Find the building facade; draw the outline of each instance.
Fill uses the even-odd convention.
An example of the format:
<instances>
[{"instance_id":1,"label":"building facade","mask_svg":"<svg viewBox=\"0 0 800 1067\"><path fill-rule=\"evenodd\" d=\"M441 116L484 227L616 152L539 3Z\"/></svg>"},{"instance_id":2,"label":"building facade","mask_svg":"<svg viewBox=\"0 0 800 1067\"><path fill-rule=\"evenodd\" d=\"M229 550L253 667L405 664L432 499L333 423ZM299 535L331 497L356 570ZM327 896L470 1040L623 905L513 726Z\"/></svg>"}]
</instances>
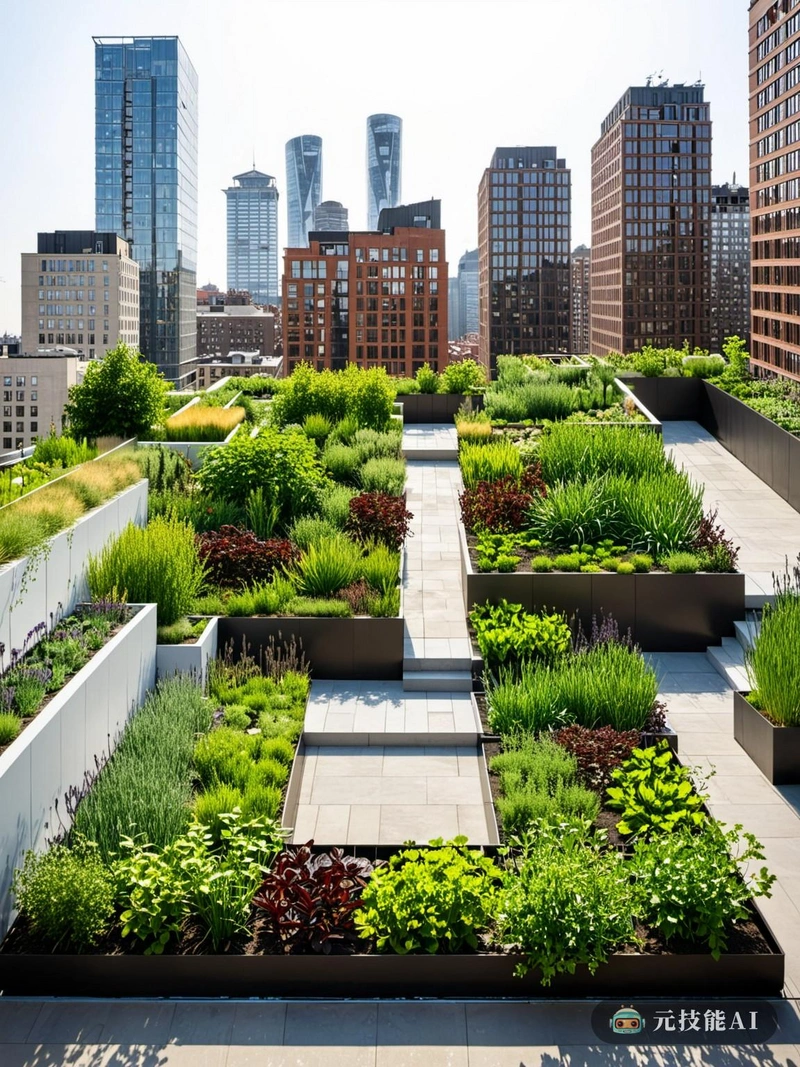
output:
<instances>
[{"instance_id":1,"label":"building facade","mask_svg":"<svg viewBox=\"0 0 800 1067\"><path fill-rule=\"evenodd\" d=\"M704 99L704 86L690 85L629 87L602 124L601 135L592 150L591 353L601 356L612 350L628 353L650 342L661 347L681 347L686 339L692 347L710 347L710 281L711 127L709 103Z\"/></svg>"},{"instance_id":2,"label":"building facade","mask_svg":"<svg viewBox=\"0 0 800 1067\"><path fill-rule=\"evenodd\" d=\"M800 120L797 114L800 101L800 0L751 0L749 12L750 162L751 240L751 322L750 367L758 373L783 375L800 381L800 173L797 142L800 137Z\"/></svg>"},{"instance_id":3,"label":"building facade","mask_svg":"<svg viewBox=\"0 0 800 1067\"><path fill-rule=\"evenodd\" d=\"M227 289L249 291L254 303L265 305L277 303L279 295L278 258L278 193L275 178L254 169L233 177L233 185L225 190L227 213Z\"/></svg>"},{"instance_id":4,"label":"building facade","mask_svg":"<svg viewBox=\"0 0 800 1067\"><path fill-rule=\"evenodd\" d=\"M456 338L462 338L469 334L478 333L479 325L478 282L479 274L479 250L475 249L464 253L459 260L457 277L458 287L458 317Z\"/></svg>"},{"instance_id":5,"label":"building facade","mask_svg":"<svg viewBox=\"0 0 800 1067\"><path fill-rule=\"evenodd\" d=\"M134 347L139 347L140 298L140 267L130 256L128 243L113 233L99 233L92 231L57 231L53 233L38 233L37 253L22 253L21 265L22 353L32 355L64 345L75 351L80 359L101 358L121 340Z\"/></svg>"},{"instance_id":6,"label":"building facade","mask_svg":"<svg viewBox=\"0 0 800 1067\"><path fill-rule=\"evenodd\" d=\"M313 230L318 231L335 231L340 232L349 230L348 211L339 201L323 201L315 208Z\"/></svg>"},{"instance_id":7,"label":"building facade","mask_svg":"<svg viewBox=\"0 0 800 1067\"><path fill-rule=\"evenodd\" d=\"M750 336L750 211L749 189L734 182L712 186L711 221L711 347L713 352L721 352L726 337L736 335L748 341Z\"/></svg>"},{"instance_id":8,"label":"building facade","mask_svg":"<svg viewBox=\"0 0 800 1067\"><path fill-rule=\"evenodd\" d=\"M0 357L0 374L2 378L2 429L0 455L28 447L35 443L36 439L48 436L52 425L59 433L63 427L63 415L70 387L81 382L86 364L75 353L54 352L47 354Z\"/></svg>"},{"instance_id":9,"label":"building facade","mask_svg":"<svg viewBox=\"0 0 800 1067\"><path fill-rule=\"evenodd\" d=\"M440 226L439 201L384 210L379 218L379 231L312 232L309 249L286 249L284 256L282 319L284 364L288 374L303 360L318 368L344 369L350 363L366 368L383 367L391 374L411 376L426 363L441 371L448 362L448 272L445 254L445 235Z\"/></svg>"},{"instance_id":10,"label":"building facade","mask_svg":"<svg viewBox=\"0 0 800 1067\"><path fill-rule=\"evenodd\" d=\"M275 352L275 316L253 305L218 304L197 309L197 341L199 357L212 356L226 357L233 351L255 353L263 357L272 357Z\"/></svg>"},{"instance_id":11,"label":"building facade","mask_svg":"<svg viewBox=\"0 0 800 1067\"><path fill-rule=\"evenodd\" d=\"M197 239L197 75L178 37L137 37L129 38L94 38L96 91L96 230L120 235L130 242L131 254L140 266L140 350L178 387L192 383L196 353L195 315Z\"/></svg>"},{"instance_id":12,"label":"building facade","mask_svg":"<svg viewBox=\"0 0 800 1067\"><path fill-rule=\"evenodd\" d=\"M367 118L367 164L368 230L375 230L378 226L380 213L383 209L396 207L401 201L402 152L402 120L397 116L389 114L375 114Z\"/></svg>"},{"instance_id":13,"label":"building facade","mask_svg":"<svg viewBox=\"0 0 800 1067\"><path fill-rule=\"evenodd\" d=\"M308 247L308 235L314 227L315 211L321 200L322 176L322 139L314 135L303 135L294 138L286 143L288 243L289 247Z\"/></svg>"},{"instance_id":14,"label":"building facade","mask_svg":"<svg viewBox=\"0 0 800 1067\"><path fill-rule=\"evenodd\" d=\"M590 280L591 250L582 244L574 249L571 256L572 270L572 352L576 354L588 354L590 350Z\"/></svg>"},{"instance_id":15,"label":"building facade","mask_svg":"<svg viewBox=\"0 0 800 1067\"><path fill-rule=\"evenodd\" d=\"M206 389L221 379L227 377L280 377L282 373L282 358L278 356L264 357L257 352L233 351L225 356L203 356L198 358L197 367L197 384L199 389Z\"/></svg>"},{"instance_id":16,"label":"building facade","mask_svg":"<svg viewBox=\"0 0 800 1067\"><path fill-rule=\"evenodd\" d=\"M556 147L498 147L480 182L478 197L479 231L479 359L494 373L498 354L556 353L569 351L571 310L570 232L571 228L571 174L564 159L558 159Z\"/></svg>"},{"instance_id":17,"label":"building facade","mask_svg":"<svg viewBox=\"0 0 800 1067\"><path fill-rule=\"evenodd\" d=\"M459 337L460 310L459 305L459 290L458 275L449 277L448 286L448 337L449 341L457 341Z\"/></svg>"}]
</instances>

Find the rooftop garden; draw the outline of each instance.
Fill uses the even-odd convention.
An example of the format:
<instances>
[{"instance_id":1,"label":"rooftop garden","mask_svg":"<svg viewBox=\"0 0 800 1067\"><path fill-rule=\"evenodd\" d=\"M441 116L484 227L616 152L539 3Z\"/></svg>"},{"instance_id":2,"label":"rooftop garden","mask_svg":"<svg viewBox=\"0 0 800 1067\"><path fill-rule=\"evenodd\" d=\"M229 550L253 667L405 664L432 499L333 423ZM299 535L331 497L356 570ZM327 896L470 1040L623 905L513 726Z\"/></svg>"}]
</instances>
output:
<instances>
[{"instance_id":1,"label":"rooftop garden","mask_svg":"<svg viewBox=\"0 0 800 1067\"><path fill-rule=\"evenodd\" d=\"M413 378L398 378L392 379L397 395L430 394L479 395L486 389L486 369L475 360L468 358L451 362L441 373L437 373L427 364L420 368Z\"/></svg>"}]
</instances>

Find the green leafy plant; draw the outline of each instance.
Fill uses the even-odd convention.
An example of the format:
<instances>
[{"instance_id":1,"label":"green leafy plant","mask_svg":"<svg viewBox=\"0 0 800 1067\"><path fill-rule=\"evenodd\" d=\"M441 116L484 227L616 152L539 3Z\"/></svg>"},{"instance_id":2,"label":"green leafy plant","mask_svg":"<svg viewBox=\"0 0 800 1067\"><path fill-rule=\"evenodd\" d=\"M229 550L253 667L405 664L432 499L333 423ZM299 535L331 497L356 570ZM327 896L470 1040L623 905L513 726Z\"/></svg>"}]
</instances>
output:
<instances>
[{"instance_id":1,"label":"green leafy plant","mask_svg":"<svg viewBox=\"0 0 800 1067\"><path fill-rule=\"evenodd\" d=\"M743 833L740 824L727 831L717 820L708 819L699 829L683 825L676 826L671 832L637 840L631 864L639 899L638 910L643 921L662 935L668 944L676 939L706 944L714 959L719 959L726 948L729 934L734 924L751 918L750 899L769 895L776 878L765 868L743 875L743 870L752 860L764 860L762 846L751 833Z\"/></svg>"},{"instance_id":2,"label":"green leafy plant","mask_svg":"<svg viewBox=\"0 0 800 1067\"><path fill-rule=\"evenodd\" d=\"M80 952L95 946L112 925L114 914L114 889L110 873L103 863L94 844L73 833L72 845L56 844L40 855L30 849L25 855L23 866L14 873L12 890L19 910L26 918L33 933L50 943L54 949L68 947Z\"/></svg>"},{"instance_id":3,"label":"green leafy plant","mask_svg":"<svg viewBox=\"0 0 800 1067\"><path fill-rule=\"evenodd\" d=\"M385 493L396 496L401 494L405 488L406 474L405 461L401 459L387 458L374 458L367 460L361 469L359 479L363 491Z\"/></svg>"},{"instance_id":4,"label":"green leafy plant","mask_svg":"<svg viewBox=\"0 0 800 1067\"><path fill-rule=\"evenodd\" d=\"M460 360L450 361L441 374L439 388L442 393L461 395L471 395L481 392L486 384L486 371L483 365L470 358Z\"/></svg>"},{"instance_id":5,"label":"green leafy plant","mask_svg":"<svg viewBox=\"0 0 800 1067\"><path fill-rule=\"evenodd\" d=\"M666 742L662 742L657 746L634 750L630 759L612 772L611 777L614 783L607 791L607 803L610 809L623 813L617 828L621 834L646 836L654 832L672 831L679 826L698 827L707 819L702 809L706 797L696 791L689 771L676 761Z\"/></svg>"},{"instance_id":6,"label":"green leafy plant","mask_svg":"<svg viewBox=\"0 0 800 1067\"><path fill-rule=\"evenodd\" d=\"M618 851L605 849L603 836L587 837L585 824L566 821L557 827L539 823L521 841L521 856L511 858L497 904L498 926L497 935L502 944L518 947L525 959L516 971L521 976L532 968L540 968L542 985L548 986L557 973L573 973L579 964L586 965L592 974L620 947L634 942L635 895L625 861Z\"/></svg>"},{"instance_id":7,"label":"green leafy plant","mask_svg":"<svg viewBox=\"0 0 800 1067\"><path fill-rule=\"evenodd\" d=\"M571 645L571 630L562 614L527 613L520 604L511 604L503 598L497 605L487 604L473 608L469 617L476 634L476 639L487 669L493 672L503 666L519 667L533 660L553 662L568 651Z\"/></svg>"},{"instance_id":8,"label":"green leafy plant","mask_svg":"<svg viewBox=\"0 0 800 1067\"><path fill-rule=\"evenodd\" d=\"M582 425L557 423L548 427L539 440L537 458L541 464L543 476L548 485L575 480L588 480L607 473L623 474L633 477L656 476L674 468L673 462L665 454L661 437L649 431L632 430L626 427L606 427L590 429Z\"/></svg>"},{"instance_id":9,"label":"green leafy plant","mask_svg":"<svg viewBox=\"0 0 800 1067\"><path fill-rule=\"evenodd\" d=\"M383 544L375 544L364 557L360 564L361 575L371 588L381 593L392 591L398 583L399 579L400 553Z\"/></svg>"},{"instance_id":10,"label":"green leafy plant","mask_svg":"<svg viewBox=\"0 0 800 1067\"><path fill-rule=\"evenodd\" d=\"M413 952L457 952L466 947L477 948L479 933L489 925L495 913L496 888L502 873L494 862L477 851L466 849L466 837L459 837L446 844L440 840L432 841L430 849L408 849L391 857L387 865L376 869L362 894L362 908L355 913L355 923L362 937L375 938L378 950L405 954Z\"/></svg>"},{"instance_id":11,"label":"green leafy plant","mask_svg":"<svg viewBox=\"0 0 800 1067\"><path fill-rule=\"evenodd\" d=\"M415 379L420 393L427 394L433 394L437 393L439 386L439 375L426 363L416 372Z\"/></svg>"},{"instance_id":12,"label":"green leafy plant","mask_svg":"<svg viewBox=\"0 0 800 1067\"><path fill-rule=\"evenodd\" d=\"M350 516L350 501L355 494L355 490L343 485L339 485L328 480L323 486L320 496L319 508L321 517L339 529L343 529L347 523Z\"/></svg>"},{"instance_id":13,"label":"green leafy plant","mask_svg":"<svg viewBox=\"0 0 800 1067\"><path fill-rule=\"evenodd\" d=\"M354 447L340 443L328 443L322 455L322 461L328 473L335 481L345 483L356 483L358 469L361 462L358 450Z\"/></svg>"},{"instance_id":14,"label":"green leafy plant","mask_svg":"<svg viewBox=\"0 0 800 1067\"><path fill-rule=\"evenodd\" d=\"M19 734L21 730L22 724L20 717L16 714L12 712L0 712L0 746L4 746L10 744Z\"/></svg>"}]
</instances>

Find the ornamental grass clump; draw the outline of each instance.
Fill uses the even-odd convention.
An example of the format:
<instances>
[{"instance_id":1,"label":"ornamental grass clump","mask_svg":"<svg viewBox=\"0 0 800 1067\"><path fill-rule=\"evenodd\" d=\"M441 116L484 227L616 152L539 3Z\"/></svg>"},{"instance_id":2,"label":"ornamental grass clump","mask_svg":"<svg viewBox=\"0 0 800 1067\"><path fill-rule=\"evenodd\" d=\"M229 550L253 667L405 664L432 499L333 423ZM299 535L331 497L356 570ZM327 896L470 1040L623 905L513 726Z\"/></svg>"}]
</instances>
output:
<instances>
[{"instance_id":1,"label":"ornamental grass clump","mask_svg":"<svg viewBox=\"0 0 800 1067\"><path fill-rule=\"evenodd\" d=\"M193 528L188 524L174 519L158 517L142 529L130 523L118 537L110 539L98 555L90 555L88 563L88 584L93 599L114 598L119 592L131 603L156 603L158 607L158 625L170 625L189 612L203 585L205 574Z\"/></svg>"},{"instance_id":2,"label":"ornamental grass clump","mask_svg":"<svg viewBox=\"0 0 800 1067\"><path fill-rule=\"evenodd\" d=\"M749 698L752 704L763 712L780 727L800 727L800 658L797 653L800 646L800 556L797 563L780 577L775 576L775 605L764 604L760 629L746 655L747 670L753 691Z\"/></svg>"},{"instance_id":3,"label":"ornamental grass clump","mask_svg":"<svg viewBox=\"0 0 800 1067\"><path fill-rule=\"evenodd\" d=\"M405 460L383 457L366 460L360 471L359 480L364 492L380 492L392 495L400 495L404 490L406 478Z\"/></svg>"},{"instance_id":4,"label":"ornamental grass clump","mask_svg":"<svg viewBox=\"0 0 800 1067\"><path fill-rule=\"evenodd\" d=\"M217 442L224 441L228 436L245 418L245 408L238 406L228 408L204 406L197 403L186 410L168 418L164 425L164 436L167 441L190 441Z\"/></svg>"},{"instance_id":5,"label":"ornamental grass clump","mask_svg":"<svg viewBox=\"0 0 800 1067\"><path fill-rule=\"evenodd\" d=\"M519 451L513 443L505 439L501 439L479 444L466 442L460 446L459 459L464 486L469 489L475 489L480 482L491 482L510 475L518 482L523 472L523 465Z\"/></svg>"},{"instance_id":6,"label":"ornamental grass clump","mask_svg":"<svg viewBox=\"0 0 800 1067\"><path fill-rule=\"evenodd\" d=\"M360 547L342 534L334 539L310 546L301 556L295 565L292 575L300 592L308 596L320 598L330 598L359 577L362 553Z\"/></svg>"},{"instance_id":7,"label":"ornamental grass clump","mask_svg":"<svg viewBox=\"0 0 800 1067\"><path fill-rule=\"evenodd\" d=\"M608 427L594 428L576 424L553 424L540 438L536 455L541 464L543 477L548 484L578 480L584 481L607 473L624 474L631 477L658 476L669 470L674 470L674 462L665 454L661 436L648 431L632 430L626 427Z\"/></svg>"}]
</instances>

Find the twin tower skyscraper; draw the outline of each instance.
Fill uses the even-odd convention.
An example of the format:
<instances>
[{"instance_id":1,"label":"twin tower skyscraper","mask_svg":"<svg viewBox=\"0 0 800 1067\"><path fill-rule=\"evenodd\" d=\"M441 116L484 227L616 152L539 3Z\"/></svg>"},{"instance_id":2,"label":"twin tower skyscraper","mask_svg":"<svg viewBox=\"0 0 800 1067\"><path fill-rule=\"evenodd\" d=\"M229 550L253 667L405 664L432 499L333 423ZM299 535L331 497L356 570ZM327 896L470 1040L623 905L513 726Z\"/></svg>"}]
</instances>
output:
<instances>
[{"instance_id":1,"label":"twin tower skyscraper","mask_svg":"<svg viewBox=\"0 0 800 1067\"><path fill-rule=\"evenodd\" d=\"M287 247L307 247L309 234L315 227L316 210L321 201L322 181L322 139L315 135L302 135L287 141L286 148L288 226ZM376 229L380 212L383 208L398 206L401 196L402 135L402 119L392 114L374 114L367 118L367 159L368 229Z\"/></svg>"}]
</instances>

